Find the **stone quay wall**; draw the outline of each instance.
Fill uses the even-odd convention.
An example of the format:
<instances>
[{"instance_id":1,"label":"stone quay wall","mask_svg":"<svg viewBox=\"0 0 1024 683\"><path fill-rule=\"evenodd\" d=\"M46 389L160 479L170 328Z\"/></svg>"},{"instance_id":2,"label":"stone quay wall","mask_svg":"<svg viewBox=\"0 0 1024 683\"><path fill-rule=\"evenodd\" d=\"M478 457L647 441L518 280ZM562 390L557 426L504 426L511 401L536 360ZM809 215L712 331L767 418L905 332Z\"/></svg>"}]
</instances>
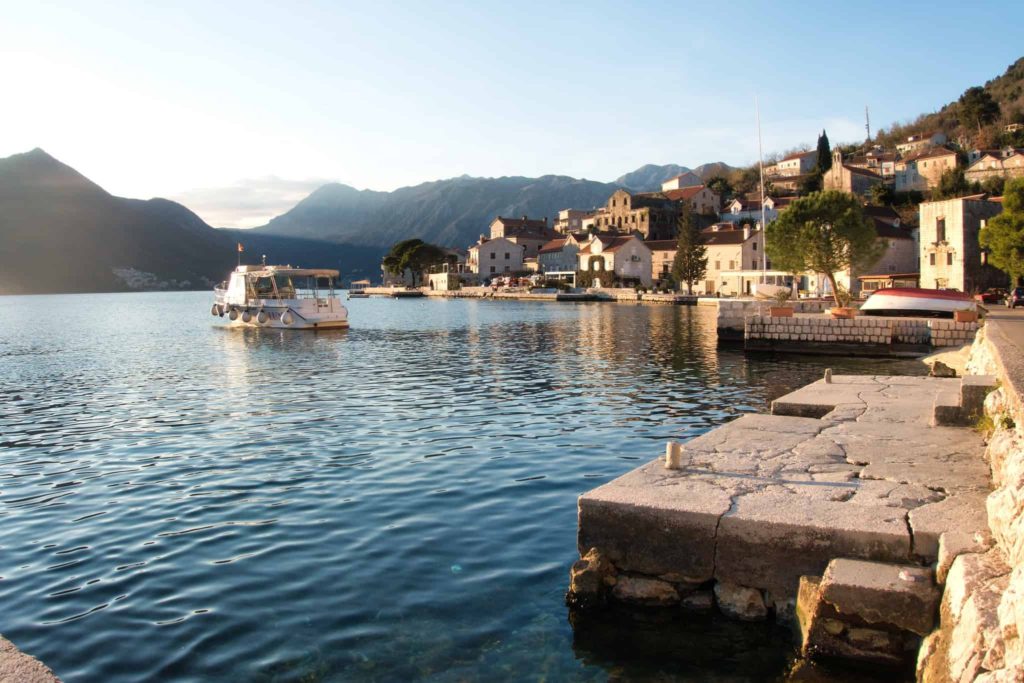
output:
<instances>
[{"instance_id":1,"label":"stone quay wall","mask_svg":"<svg viewBox=\"0 0 1024 683\"><path fill-rule=\"evenodd\" d=\"M724 340L742 341L744 337L745 325L747 319L752 316L768 316L771 301L748 299L717 299L718 310L717 325L719 339ZM831 302L824 300L798 300L789 302L796 314L822 313L832 306ZM707 300L702 298L700 303L704 304Z\"/></svg>"},{"instance_id":2,"label":"stone quay wall","mask_svg":"<svg viewBox=\"0 0 1024 683\"><path fill-rule=\"evenodd\" d=\"M976 337L967 366L968 373L994 375L1000 386L986 397L981 427L988 432L985 458L991 469L993 491L986 499L988 531L974 534L945 534L940 541L940 553L952 558L941 603L939 628L925 639L918 657L918 680L924 683L994 683L1024 681L1024 358L1001 321L991 319Z\"/></svg>"},{"instance_id":3,"label":"stone quay wall","mask_svg":"<svg viewBox=\"0 0 1024 683\"><path fill-rule=\"evenodd\" d=\"M745 320L744 337L748 349L788 347L798 350L809 347L838 344L862 346L882 351L895 344L924 345L935 347L961 346L972 342L978 329L978 323L960 323L950 320L919 318L895 318L864 316L851 319L835 319L824 316L771 317L764 315L752 315Z\"/></svg>"}]
</instances>

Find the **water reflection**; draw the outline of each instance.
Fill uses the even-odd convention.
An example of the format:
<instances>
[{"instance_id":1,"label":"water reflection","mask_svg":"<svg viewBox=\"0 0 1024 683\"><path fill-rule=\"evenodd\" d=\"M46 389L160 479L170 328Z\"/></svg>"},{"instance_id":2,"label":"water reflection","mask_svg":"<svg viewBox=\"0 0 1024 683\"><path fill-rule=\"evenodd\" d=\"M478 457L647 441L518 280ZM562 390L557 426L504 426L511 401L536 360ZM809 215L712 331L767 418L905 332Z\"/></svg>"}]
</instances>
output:
<instances>
[{"instance_id":1,"label":"water reflection","mask_svg":"<svg viewBox=\"0 0 1024 683\"><path fill-rule=\"evenodd\" d=\"M745 411L759 410L785 389L819 377L826 363L841 371L916 371L910 362L776 358L715 349L713 310L605 304L422 300L352 300L348 331L227 330L210 320L208 296L201 293L0 298L0 600L4 634L72 680L503 680L528 672L554 680L661 677L669 681L680 661L662 641L613 634L616 620L568 625L562 598L575 552L576 496L658 454L663 440L698 434ZM773 634L708 625L708 635L677 629L697 650L732 651L737 667L779 675L786 666ZM644 663L631 653L647 647Z\"/></svg>"}]
</instances>

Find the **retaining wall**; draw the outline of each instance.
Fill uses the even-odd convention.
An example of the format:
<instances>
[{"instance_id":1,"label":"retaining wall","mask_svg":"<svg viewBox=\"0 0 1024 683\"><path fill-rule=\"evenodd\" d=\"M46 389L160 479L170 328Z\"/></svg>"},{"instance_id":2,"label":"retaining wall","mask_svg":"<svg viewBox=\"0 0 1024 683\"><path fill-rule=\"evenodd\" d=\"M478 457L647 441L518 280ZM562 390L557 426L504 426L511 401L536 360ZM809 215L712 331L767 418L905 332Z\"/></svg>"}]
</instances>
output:
<instances>
[{"instance_id":1,"label":"retaining wall","mask_svg":"<svg viewBox=\"0 0 1024 683\"><path fill-rule=\"evenodd\" d=\"M746 348L756 350L835 351L835 345L847 345L871 352L888 352L893 345L911 345L936 347L961 346L972 342L978 328L978 323L958 323L952 320L920 318L895 318L864 316L851 319L835 319L823 315L817 316L772 317L764 315L752 315L745 320L744 335Z\"/></svg>"},{"instance_id":2,"label":"retaining wall","mask_svg":"<svg viewBox=\"0 0 1024 683\"><path fill-rule=\"evenodd\" d=\"M993 491L986 500L989 533L945 535L940 539L940 574L946 566L946 583L940 611L940 627L925 640L918 658L918 680L924 683L989 683L1024 681L1024 400L1024 360L1021 347L1014 343L1005 322L990 320L976 338L968 365L968 373L995 375L1001 385L985 399L986 426L989 432L985 457L991 467Z\"/></svg>"}]
</instances>

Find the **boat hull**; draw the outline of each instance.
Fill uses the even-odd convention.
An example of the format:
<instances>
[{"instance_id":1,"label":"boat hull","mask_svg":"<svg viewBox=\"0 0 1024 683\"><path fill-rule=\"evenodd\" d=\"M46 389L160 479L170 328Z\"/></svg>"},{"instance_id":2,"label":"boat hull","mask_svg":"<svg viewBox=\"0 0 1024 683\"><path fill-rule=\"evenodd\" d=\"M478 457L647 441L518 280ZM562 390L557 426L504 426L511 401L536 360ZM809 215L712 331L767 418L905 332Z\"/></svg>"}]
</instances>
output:
<instances>
[{"instance_id":1,"label":"boat hull","mask_svg":"<svg viewBox=\"0 0 1024 683\"><path fill-rule=\"evenodd\" d=\"M962 293L945 290L935 290L904 288L878 290L870 296L860 308L860 312L865 315L893 317L933 317L952 318L955 311L962 310L977 311L977 302L970 296Z\"/></svg>"}]
</instances>

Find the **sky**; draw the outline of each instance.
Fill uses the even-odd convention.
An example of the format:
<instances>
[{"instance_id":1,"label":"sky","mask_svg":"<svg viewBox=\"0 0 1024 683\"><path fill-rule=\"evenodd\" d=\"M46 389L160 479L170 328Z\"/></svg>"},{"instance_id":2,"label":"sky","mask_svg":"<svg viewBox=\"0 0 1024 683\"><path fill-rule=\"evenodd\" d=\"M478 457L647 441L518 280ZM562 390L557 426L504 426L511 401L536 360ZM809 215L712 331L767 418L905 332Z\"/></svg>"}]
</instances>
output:
<instances>
[{"instance_id":1,"label":"sky","mask_svg":"<svg viewBox=\"0 0 1024 683\"><path fill-rule=\"evenodd\" d=\"M789 2L677 3L545 2L237 2L81 2L0 0L0 157L40 147L116 195L143 198L161 196L179 200L218 228L260 226L327 181L384 191L445 177L559 174L608 182L645 164L750 163L758 159L754 99L759 102L765 154L813 144L822 128L834 143L864 139L864 107L869 106L873 129L916 117L955 99L967 88L997 76L1024 53L1020 40L998 39L999 28L1024 23L1024 2Z\"/></svg>"}]
</instances>

